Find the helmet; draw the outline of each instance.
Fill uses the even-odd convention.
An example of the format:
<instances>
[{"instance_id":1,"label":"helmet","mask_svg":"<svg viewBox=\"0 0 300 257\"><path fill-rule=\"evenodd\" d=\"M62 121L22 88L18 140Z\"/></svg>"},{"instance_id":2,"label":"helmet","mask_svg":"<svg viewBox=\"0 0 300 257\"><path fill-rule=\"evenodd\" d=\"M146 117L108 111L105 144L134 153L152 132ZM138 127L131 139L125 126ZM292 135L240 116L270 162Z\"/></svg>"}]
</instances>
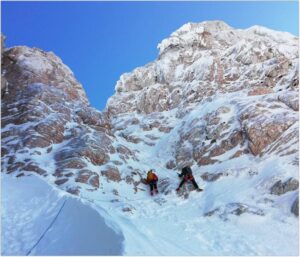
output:
<instances>
[{"instance_id":1,"label":"helmet","mask_svg":"<svg viewBox=\"0 0 300 257\"><path fill-rule=\"evenodd\" d=\"M147 174L149 174L153 172L155 170L151 169L150 169Z\"/></svg>"}]
</instances>

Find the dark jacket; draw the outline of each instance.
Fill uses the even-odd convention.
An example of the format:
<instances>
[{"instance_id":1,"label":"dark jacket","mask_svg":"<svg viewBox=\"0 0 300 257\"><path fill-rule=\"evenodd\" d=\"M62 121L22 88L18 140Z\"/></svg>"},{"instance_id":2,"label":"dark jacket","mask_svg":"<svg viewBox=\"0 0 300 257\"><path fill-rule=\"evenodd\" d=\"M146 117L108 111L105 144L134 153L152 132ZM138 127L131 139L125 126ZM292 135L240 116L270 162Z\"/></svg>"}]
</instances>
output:
<instances>
[{"instance_id":1,"label":"dark jacket","mask_svg":"<svg viewBox=\"0 0 300 257\"><path fill-rule=\"evenodd\" d=\"M181 172L182 173L177 176L182 177L186 180L191 180L195 178L193 177L191 168L188 166L187 166L183 168Z\"/></svg>"}]
</instances>

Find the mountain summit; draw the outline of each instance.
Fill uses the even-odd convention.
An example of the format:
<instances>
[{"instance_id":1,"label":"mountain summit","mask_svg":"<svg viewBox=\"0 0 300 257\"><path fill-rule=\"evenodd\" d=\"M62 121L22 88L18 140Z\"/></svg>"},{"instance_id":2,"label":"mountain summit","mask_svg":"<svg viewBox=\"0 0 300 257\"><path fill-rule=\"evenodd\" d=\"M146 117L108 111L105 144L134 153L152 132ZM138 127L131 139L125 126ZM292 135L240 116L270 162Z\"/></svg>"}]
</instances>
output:
<instances>
[{"instance_id":1,"label":"mountain summit","mask_svg":"<svg viewBox=\"0 0 300 257\"><path fill-rule=\"evenodd\" d=\"M159 54L156 60L121 76L115 87L115 93L108 101L104 111L100 112L91 107L83 88L71 71L56 55L38 49L21 46L4 49L2 56L2 130L2 169L4 185L4 200L3 231L11 230L15 233L2 233L2 255L24 255L29 251L36 255L75 254L66 247L75 243L81 254L173 255L298 255L298 160L299 148L298 96L299 74L298 38L288 33L257 26L246 29L235 29L221 21L207 21L199 23L186 23L158 45ZM175 191L180 181L177 174L186 164L191 167L196 181L204 192L195 192L187 182L178 195ZM144 181L149 169L154 169L158 177L158 195L151 197ZM94 247L93 226L96 231L103 230L103 239L99 238L100 247ZM77 230L84 231L80 240L69 241L62 235L73 235ZM22 209L38 213L31 219L23 222ZM87 229L71 213L80 209ZM30 229L42 223L53 225L52 230ZM99 225L94 209L107 225ZM35 196L33 188L37 187L41 194ZM79 208L72 195L81 201ZM17 203L19 208L7 208ZM69 223L64 227L63 216ZM8 189L21 185L12 192ZM21 239L22 244L12 243ZM28 202L29 192L33 200Z\"/></svg>"}]
</instances>

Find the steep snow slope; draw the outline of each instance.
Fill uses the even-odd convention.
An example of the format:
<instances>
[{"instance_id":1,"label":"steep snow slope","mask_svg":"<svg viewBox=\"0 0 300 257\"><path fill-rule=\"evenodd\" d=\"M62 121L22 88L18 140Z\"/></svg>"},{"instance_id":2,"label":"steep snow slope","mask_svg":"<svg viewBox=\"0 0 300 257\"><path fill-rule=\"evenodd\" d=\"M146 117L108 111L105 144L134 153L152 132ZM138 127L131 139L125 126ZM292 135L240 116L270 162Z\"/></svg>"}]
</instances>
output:
<instances>
[{"instance_id":1,"label":"steep snow slope","mask_svg":"<svg viewBox=\"0 0 300 257\"><path fill-rule=\"evenodd\" d=\"M39 178L35 176L29 176L21 180L2 174L2 216L1 255L120 255L123 251L123 236L117 228L112 229L105 221L105 211L101 210L97 212L89 206L76 199L54 189Z\"/></svg>"},{"instance_id":2,"label":"steep snow slope","mask_svg":"<svg viewBox=\"0 0 300 257\"><path fill-rule=\"evenodd\" d=\"M106 111L101 113L90 107L81 86L66 66L54 54L22 47L7 49L4 53L2 66L5 71L4 77L9 83L9 93L2 98L2 171L18 178L14 181L21 184L33 172L38 173L50 184L78 196L96 210L113 226L120 229L124 237L123 250L116 243L117 254L134 255L298 255L298 249L298 121L298 39L292 35L257 26L244 30L236 30L221 21L190 23L180 28L159 44L159 55L156 61L122 75L116 85L116 92L108 101ZM174 191L180 181L176 173L186 164L192 167L196 181L205 190L200 193L192 191L191 185L186 185L178 196ZM159 179L159 195L150 198L148 186L143 184L143 179L150 168L156 169ZM40 254L49 254L57 248L54 244L52 248L40 248ZM43 63L42 69L31 63ZM38 237L39 233L32 230L33 236Z\"/></svg>"}]
</instances>

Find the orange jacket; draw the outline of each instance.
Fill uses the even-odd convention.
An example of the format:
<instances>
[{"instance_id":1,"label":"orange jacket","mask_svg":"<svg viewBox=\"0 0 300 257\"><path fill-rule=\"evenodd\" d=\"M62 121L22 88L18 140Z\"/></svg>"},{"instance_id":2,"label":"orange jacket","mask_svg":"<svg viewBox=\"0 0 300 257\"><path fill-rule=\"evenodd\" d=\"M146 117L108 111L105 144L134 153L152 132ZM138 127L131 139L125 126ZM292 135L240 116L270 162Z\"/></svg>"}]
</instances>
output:
<instances>
[{"instance_id":1,"label":"orange jacket","mask_svg":"<svg viewBox=\"0 0 300 257\"><path fill-rule=\"evenodd\" d=\"M152 172L153 173L148 173L147 178L147 183L149 183L154 182L158 180L158 178L156 174Z\"/></svg>"}]
</instances>

